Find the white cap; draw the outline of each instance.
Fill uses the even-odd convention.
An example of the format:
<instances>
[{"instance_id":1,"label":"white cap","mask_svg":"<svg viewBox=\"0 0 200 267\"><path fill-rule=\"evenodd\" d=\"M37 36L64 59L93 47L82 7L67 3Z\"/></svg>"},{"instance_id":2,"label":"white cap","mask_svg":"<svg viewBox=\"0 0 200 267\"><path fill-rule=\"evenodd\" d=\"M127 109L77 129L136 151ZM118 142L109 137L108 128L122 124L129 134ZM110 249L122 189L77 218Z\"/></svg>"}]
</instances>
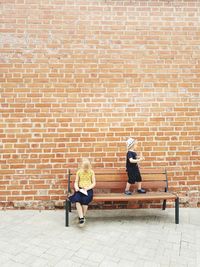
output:
<instances>
[{"instance_id":1,"label":"white cap","mask_svg":"<svg viewBox=\"0 0 200 267\"><path fill-rule=\"evenodd\" d=\"M134 145L135 141L134 139L130 138L126 141L127 149L128 149Z\"/></svg>"}]
</instances>

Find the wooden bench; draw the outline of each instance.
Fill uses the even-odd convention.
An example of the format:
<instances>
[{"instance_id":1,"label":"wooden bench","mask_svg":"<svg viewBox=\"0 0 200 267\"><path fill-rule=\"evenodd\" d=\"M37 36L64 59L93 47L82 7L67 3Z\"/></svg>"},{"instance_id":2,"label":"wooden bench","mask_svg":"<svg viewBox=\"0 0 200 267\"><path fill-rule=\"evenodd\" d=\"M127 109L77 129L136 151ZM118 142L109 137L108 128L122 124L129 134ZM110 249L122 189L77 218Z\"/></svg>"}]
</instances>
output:
<instances>
[{"instance_id":1,"label":"wooden bench","mask_svg":"<svg viewBox=\"0 0 200 267\"><path fill-rule=\"evenodd\" d=\"M165 210L167 200L174 201L175 203L175 223L179 225L179 197L175 194L168 191L168 182L167 171L162 169L156 169L153 168L141 170L142 178L143 180L142 187L146 189L148 193L144 194L132 193L134 194L130 196L125 195L124 191L127 180L127 173L121 170L111 169L94 170L96 179L96 186L94 192L93 202L97 203L98 202L104 203L108 201L112 203L117 202L130 202L143 201L141 202L150 201L162 201L162 209ZM71 190L74 186L75 176L76 172L69 170L68 175L68 194L70 194ZM69 226L69 212L71 212L71 204L67 197L65 204L66 216L66 226ZM136 189L135 185L131 186Z\"/></svg>"}]
</instances>

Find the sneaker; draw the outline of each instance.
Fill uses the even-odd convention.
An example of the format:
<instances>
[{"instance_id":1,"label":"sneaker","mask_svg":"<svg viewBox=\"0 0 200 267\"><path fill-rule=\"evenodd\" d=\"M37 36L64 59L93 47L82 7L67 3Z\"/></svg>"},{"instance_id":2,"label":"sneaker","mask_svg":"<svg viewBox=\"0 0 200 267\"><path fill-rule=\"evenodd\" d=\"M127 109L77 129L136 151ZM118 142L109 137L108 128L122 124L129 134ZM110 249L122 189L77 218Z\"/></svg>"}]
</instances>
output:
<instances>
[{"instance_id":1,"label":"sneaker","mask_svg":"<svg viewBox=\"0 0 200 267\"><path fill-rule=\"evenodd\" d=\"M127 195L132 195L132 192L128 190L129 191L125 191L124 194Z\"/></svg>"},{"instance_id":2,"label":"sneaker","mask_svg":"<svg viewBox=\"0 0 200 267\"><path fill-rule=\"evenodd\" d=\"M142 194L146 193L146 190L141 188L142 189L137 190L137 192Z\"/></svg>"},{"instance_id":3,"label":"sneaker","mask_svg":"<svg viewBox=\"0 0 200 267\"><path fill-rule=\"evenodd\" d=\"M79 226L82 227L84 226L85 222L84 218L79 218Z\"/></svg>"},{"instance_id":4,"label":"sneaker","mask_svg":"<svg viewBox=\"0 0 200 267\"><path fill-rule=\"evenodd\" d=\"M84 215L83 219L85 223L86 221L86 217ZM77 223L79 223L80 219L78 216L77 219ZM83 218L81 218L81 219L82 219Z\"/></svg>"}]
</instances>

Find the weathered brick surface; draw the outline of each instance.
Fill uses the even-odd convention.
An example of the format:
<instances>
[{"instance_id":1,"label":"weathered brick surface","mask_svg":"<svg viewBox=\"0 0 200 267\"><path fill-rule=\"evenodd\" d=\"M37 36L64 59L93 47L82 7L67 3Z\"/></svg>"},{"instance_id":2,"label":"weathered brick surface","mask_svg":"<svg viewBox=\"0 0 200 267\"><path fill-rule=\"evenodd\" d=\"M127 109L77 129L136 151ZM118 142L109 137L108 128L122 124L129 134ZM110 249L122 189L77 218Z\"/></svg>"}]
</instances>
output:
<instances>
[{"instance_id":1,"label":"weathered brick surface","mask_svg":"<svg viewBox=\"0 0 200 267\"><path fill-rule=\"evenodd\" d=\"M68 167L76 168L81 157L89 157L95 167L109 167L124 168L125 160L125 149L124 142L127 136L132 136L141 141L139 149L145 157L144 167L166 166L169 172L170 188L180 193L183 204L195 207L199 205L200 125L199 107L200 93L200 57L199 34L200 0L177 0L173 1L157 0L117 1L105 0L95 1L85 0L56 1L2 0L1 31L1 78L1 82L0 161L1 165L0 188L0 196L1 206L28 207L48 207L59 206L64 198L66 183L66 171Z\"/></svg>"}]
</instances>

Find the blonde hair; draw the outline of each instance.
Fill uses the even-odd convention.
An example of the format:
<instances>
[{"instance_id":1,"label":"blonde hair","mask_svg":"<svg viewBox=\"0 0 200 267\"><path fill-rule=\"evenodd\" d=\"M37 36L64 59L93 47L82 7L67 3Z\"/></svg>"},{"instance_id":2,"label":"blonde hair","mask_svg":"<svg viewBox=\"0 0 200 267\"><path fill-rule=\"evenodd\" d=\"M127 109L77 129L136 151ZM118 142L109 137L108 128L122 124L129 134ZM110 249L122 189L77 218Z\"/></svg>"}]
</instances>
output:
<instances>
[{"instance_id":1,"label":"blonde hair","mask_svg":"<svg viewBox=\"0 0 200 267\"><path fill-rule=\"evenodd\" d=\"M90 163L89 159L85 158L82 160L81 167L81 169L86 170L90 170L91 168L91 161Z\"/></svg>"}]
</instances>

